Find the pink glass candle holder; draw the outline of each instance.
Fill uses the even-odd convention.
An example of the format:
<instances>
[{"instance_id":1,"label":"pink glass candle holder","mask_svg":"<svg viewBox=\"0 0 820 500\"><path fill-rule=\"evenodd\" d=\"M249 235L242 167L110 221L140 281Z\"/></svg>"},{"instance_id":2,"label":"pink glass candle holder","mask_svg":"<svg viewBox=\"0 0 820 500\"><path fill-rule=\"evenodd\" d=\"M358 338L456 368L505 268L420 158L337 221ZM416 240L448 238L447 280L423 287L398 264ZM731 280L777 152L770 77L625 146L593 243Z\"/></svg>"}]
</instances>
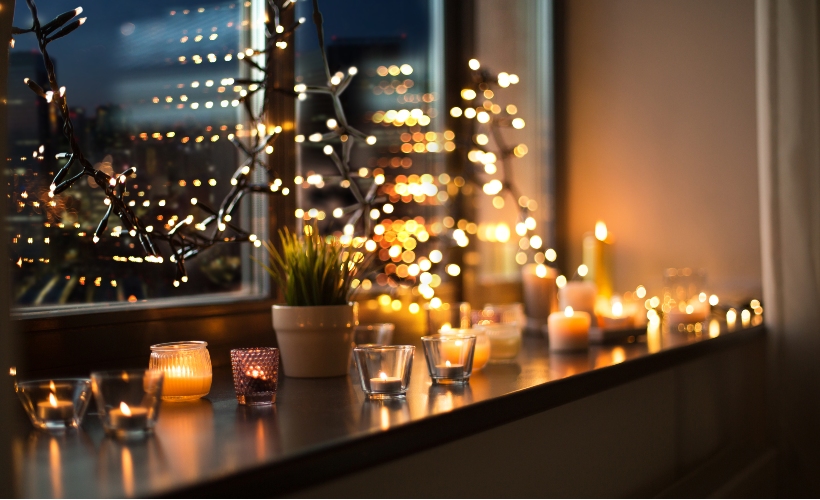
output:
<instances>
[{"instance_id":1,"label":"pink glass candle holder","mask_svg":"<svg viewBox=\"0 0 820 500\"><path fill-rule=\"evenodd\" d=\"M91 373L92 387L99 415L107 434L126 439L139 438L153 431L157 421L163 388L164 374L161 370L142 370L108 371Z\"/></svg>"},{"instance_id":2,"label":"pink glass candle holder","mask_svg":"<svg viewBox=\"0 0 820 500\"><path fill-rule=\"evenodd\" d=\"M255 406L270 405L276 402L276 395L278 384L279 360L280 356L278 348L264 347L257 348L231 349L231 357L234 385L238 404Z\"/></svg>"},{"instance_id":3,"label":"pink glass candle holder","mask_svg":"<svg viewBox=\"0 0 820 500\"><path fill-rule=\"evenodd\" d=\"M366 346L354 348L354 355L363 391L370 399L397 399L404 398L409 384L415 346L400 345L398 346Z\"/></svg>"},{"instance_id":4,"label":"pink glass candle holder","mask_svg":"<svg viewBox=\"0 0 820 500\"><path fill-rule=\"evenodd\" d=\"M430 375L434 383L443 384L457 384L462 385L468 383L473 367L476 339L476 335L453 335L439 334L421 338Z\"/></svg>"},{"instance_id":5,"label":"pink glass candle holder","mask_svg":"<svg viewBox=\"0 0 820 500\"><path fill-rule=\"evenodd\" d=\"M81 424L91 398L91 381L87 379L56 379L54 380L40 380L20 382L15 384L15 390L34 426L40 430L57 431L78 428Z\"/></svg>"}]
</instances>

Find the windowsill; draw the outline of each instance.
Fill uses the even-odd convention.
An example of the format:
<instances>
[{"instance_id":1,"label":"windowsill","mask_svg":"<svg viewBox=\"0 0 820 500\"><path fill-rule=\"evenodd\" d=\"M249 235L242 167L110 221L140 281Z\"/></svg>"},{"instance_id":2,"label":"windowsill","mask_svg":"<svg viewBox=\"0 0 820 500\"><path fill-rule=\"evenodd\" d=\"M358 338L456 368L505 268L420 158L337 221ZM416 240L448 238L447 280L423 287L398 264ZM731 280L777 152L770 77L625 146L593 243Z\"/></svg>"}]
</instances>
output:
<instances>
[{"instance_id":1,"label":"windowsill","mask_svg":"<svg viewBox=\"0 0 820 500\"><path fill-rule=\"evenodd\" d=\"M384 404L366 401L354 375L331 379L281 379L276 405L267 409L238 406L234 397L229 367L214 370L214 386L208 398L193 404L164 404L155 436L143 442L123 444L105 438L96 415L87 417L83 431L54 440L47 435L32 431L27 422L22 422L16 435L21 492L26 497L51 497L57 492L65 496L98 497L183 495L188 496L219 496L258 491L267 496L278 496L343 475L464 437L574 401L764 335L763 324L710 337L675 333L653 335L649 342L595 346L578 354L550 354L544 339L526 338L522 351L515 363L491 365L473 375L469 386L462 389L431 385L422 354L418 349L406 402Z\"/></svg>"}]
</instances>

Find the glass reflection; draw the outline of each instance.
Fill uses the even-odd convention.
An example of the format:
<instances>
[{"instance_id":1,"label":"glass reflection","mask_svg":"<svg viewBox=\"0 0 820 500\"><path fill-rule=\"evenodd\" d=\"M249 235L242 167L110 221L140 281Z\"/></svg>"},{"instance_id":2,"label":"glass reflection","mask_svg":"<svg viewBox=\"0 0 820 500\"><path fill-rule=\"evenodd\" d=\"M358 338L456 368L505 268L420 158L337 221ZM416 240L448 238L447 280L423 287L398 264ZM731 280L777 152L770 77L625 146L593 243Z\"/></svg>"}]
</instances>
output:
<instances>
[{"instance_id":1,"label":"glass reflection","mask_svg":"<svg viewBox=\"0 0 820 500\"><path fill-rule=\"evenodd\" d=\"M456 408L472 403L473 399L472 389L470 385L456 386L447 386L435 384L430 386L428 393L428 414L437 414L451 411Z\"/></svg>"},{"instance_id":2,"label":"glass reflection","mask_svg":"<svg viewBox=\"0 0 820 500\"><path fill-rule=\"evenodd\" d=\"M370 430L376 428L383 430L387 430L393 427L406 423L410 421L410 410L406 400L367 400L362 404L361 415L362 428Z\"/></svg>"}]
</instances>

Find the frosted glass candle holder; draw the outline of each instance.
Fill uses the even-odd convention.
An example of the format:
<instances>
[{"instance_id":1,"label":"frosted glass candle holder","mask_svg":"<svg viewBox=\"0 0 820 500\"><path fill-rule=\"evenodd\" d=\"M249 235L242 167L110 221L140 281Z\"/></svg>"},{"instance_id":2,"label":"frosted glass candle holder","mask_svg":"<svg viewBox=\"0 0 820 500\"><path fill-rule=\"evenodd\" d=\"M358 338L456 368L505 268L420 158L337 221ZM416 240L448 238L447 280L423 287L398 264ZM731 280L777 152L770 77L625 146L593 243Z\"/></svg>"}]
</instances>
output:
<instances>
[{"instance_id":1,"label":"frosted glass candle holder","mask_svg":"<svg viewBox=\"0 0 820 500\"><path fill-rule=\"evenodd\" d=\"M354 357L360 378L362 389L369 399L399 399L404 398L409 384L415 347L406 345L394 346L370 346L354 347Z\"/></svg>"},{"instance_id":2,"label":"frosted glass candle holder","mask_svg":"<svg viewBox=\"0 0 820 500\"><path fill-rule=\"evenodd\" d=\"M421 338L423 345L429 373L434 383L443 384L468 384L472 370L476 339L476 335L458 335L438 334Z\"/></svg>"},{"instance_id":3,"label":"frosted glass candle holder","mask_svg":"<svg viewBox=\"0 0 820 500\"><path fill-rule=\"evenodd\" d=\"M151 354L149 368L162 371L165 375L163 394L163 399L169 401L187 401L199 399L205 396L209 393L212 381L212 366L206 342L196 341L179 342L151 345Z\"/></svg>"},{"instance_id":4,"label":"frosted glass candle holder","mask_svg":"<svg viewBox=\"0 0 820 500\"><path fill-rule=\"evenodd\" d=\"M476 328L488 337L490 346L490 354L489 358L491 362L506 362L511 361L516 358L520 351L522 343L522 332L520 327L516 323L508 324L495 323L475 326Z\"/></svg>"},{"instance_id":5,"label":"frosted glass candle holder","mask_svg":"<svg viewBox=\"0 0 820 500\"><path fill-rule=\"evenodd\" d=\"M355 333L355 343L358 345L372 344L373 345L390 345L392 341L395 325L391 323L382 323L378 324L363 324L356 326Z\"/></svg>"},{"instance_id":6,"label":"frosted glass candle holder","mask_svg":"<svg viewBox=\"0 0 820 500\"><path fill-rule=\"evenodd\" d=\"M164 374L161 370L136 370L93 372L91 375L92 387L99 415L106 433L122 438L137 438L152 432L157 420L163 388Z\"/></svg>"},{"instance_id":7,"label":"frosted glass candle holder","mask_svg":"<svg viewBox=\"0 0 820 500\"><path fill-rule=\"evenodd\" d=\"M58 432L78 428L81 424L91 398L91 381L87 379L57 379L53 380L38 380L15 383L15 390L34 426L39 429Z\"/></svg>"},{"instance_id":8,"label":"frosted glass candle holder","mask_svg":"<svg viewBox=\"0 0 820 500\"><path fill-rule=\"evenodd\" d=\"M276 402L276 396L278 385L279 364L280 356L278 348L262 347L258 348L231 349L231 358L234 386L238 403L244 405L257 406L270 405Z\"/></svg>"},{"instance_id":9,"label":"frosted glass candle holder","mask_svg":"<svg viewBox=\"0 0 820 500\"><path fill-rule=\"evenodd\" d=\"M489 337L484 330L476 328L470 329L458 329L443 331L439 331L440 334L456 336L462 337L467 336L476 336L475 344L472 367L473 371L479 371L487 365L491 358L491 342ZM452 348L448 353L448 357L453 363L453 358L457 357L456 353Z\"/></svg>"}]
</instances>

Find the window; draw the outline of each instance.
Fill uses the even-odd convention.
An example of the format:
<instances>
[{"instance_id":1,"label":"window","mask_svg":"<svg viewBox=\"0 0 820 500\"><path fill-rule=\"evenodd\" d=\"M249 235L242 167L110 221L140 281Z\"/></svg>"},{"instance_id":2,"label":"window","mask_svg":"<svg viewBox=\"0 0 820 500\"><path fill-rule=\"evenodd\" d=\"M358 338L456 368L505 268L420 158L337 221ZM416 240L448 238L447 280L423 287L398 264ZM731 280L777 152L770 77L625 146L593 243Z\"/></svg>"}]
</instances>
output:
<instances>
[{"instance_id":1,"label":"window","mask_svg":"<svg viewBox=\"0 0 820 500\"><path fill-rule=\"evenodd\" d=\"M137 177L128 179L125 199L148 229L167 232L193 215L192 227L209 215L200 205L217 206L231 188L231 177L241 159L229 138L242 133L246 120L238 99L248 86L231 84L245 69L238 59L239 52L256 41L262 2L220 1L185 1L167 7L164 2L96 2L84 10L89 22L65 38L48 46L61 85L65 86L72 121L83 151L95 167L111 174L137 167ZM107 208L105 196L87 176L63 193L48 197L52 177L65 161L54 156L68 150L59 113L22 83L28 77L45 87L47 79L33 33L17 36L10 56L8 91L9 98L10 204L7 236L13 263L13 302L22 310L33 311L71 305L140 301L159 298L259 296L266 291L263 276L249 261L249 245L215 245L187 263L189 281L175 286L175 267L163 242L156 243L164 257L162 262L148 261L138 239L129 233L114 214L96 245L92 236ZM257 194L244 201L236 225L266 238L266 196ZM57 2L40 2L40 16L45 22L66 9ZM31 26L30 15L24 4L18 2L14 25Z\"/></svg>"}]
</instances>

